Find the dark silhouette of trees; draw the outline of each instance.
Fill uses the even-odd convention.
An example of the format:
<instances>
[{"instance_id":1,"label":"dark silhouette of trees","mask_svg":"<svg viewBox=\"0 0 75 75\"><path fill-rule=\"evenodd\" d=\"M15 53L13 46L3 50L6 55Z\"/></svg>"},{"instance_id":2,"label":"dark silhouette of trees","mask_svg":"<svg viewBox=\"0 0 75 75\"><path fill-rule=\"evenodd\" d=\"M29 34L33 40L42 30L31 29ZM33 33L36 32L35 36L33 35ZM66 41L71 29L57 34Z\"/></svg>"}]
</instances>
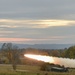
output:
<instances>
[{"instance_id":1,"label":"dark silhouette of trees","mask_svg":"<svg viewBox=\"0 0 75 75\"><path fill-rule=\"evenodd\" d=\"M11 61L12 57L12 43L5 43L1 46L3 47L1 48L3 56L7 57L9 61L10 64L12 60Z\"/></svg>"},{"instance_id":2,"label":"dark silhouette of trees","mask_svg":"<svg viewBox=\"0 0 75 75\"><path fill-rule=\"evenodd\" d=\"M75 46L72 46L68 48L65 53L65 57L70 58L71 58L75 59Z\"/></svg>"},{"instance_id":3,"label":"dark silhouette of trees","mask_svg":"<svg viewBox=\"0 0 75 75\"><path fill-rule=\"evenodd\" d=\"M12 43L5 43L1 46L3 47L1 48L3 56L4 56L8 59L10 64L12 64L13 69L16 70L16 66L18 61L19 61L19 54L18 47L16 45L12 45Z\"/></svg>"}]
</instances>

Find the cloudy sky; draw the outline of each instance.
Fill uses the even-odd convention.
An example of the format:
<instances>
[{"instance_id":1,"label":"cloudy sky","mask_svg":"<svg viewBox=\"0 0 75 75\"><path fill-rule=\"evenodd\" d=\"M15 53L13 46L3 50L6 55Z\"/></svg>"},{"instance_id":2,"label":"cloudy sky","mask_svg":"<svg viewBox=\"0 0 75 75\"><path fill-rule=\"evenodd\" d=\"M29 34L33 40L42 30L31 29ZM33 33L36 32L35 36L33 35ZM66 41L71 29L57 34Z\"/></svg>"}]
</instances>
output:
<instances>
[{"instance_id":1,"label":"cloudy sky","mask_svg":"<svg viewBox=\"0 0 75 75\"><path fill-rule=\"evenodd\" d=\"M0 0L0 42L10 42L17 43L34 44L75 44L75 0Z\"/></svg>"}]
</instances>

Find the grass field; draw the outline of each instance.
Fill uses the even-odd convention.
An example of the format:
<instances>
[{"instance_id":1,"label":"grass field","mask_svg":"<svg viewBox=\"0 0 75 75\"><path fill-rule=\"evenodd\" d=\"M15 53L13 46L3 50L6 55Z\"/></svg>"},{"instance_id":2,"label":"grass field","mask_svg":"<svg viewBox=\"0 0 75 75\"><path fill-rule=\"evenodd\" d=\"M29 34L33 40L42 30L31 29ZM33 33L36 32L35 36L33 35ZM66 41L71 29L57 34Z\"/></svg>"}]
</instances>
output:
<instances>
[{"instance_id":1,"label":"grass field","mask_svg":"<svg viewBox=\"0 0 75 75\"><path fill-rule=\"evenodd\" d=\"M0 64L0 75L46 75L44 74L48 73L48 75L75 75L75 70L74 69L69 71L70 72L62 73L54 72L40 71L40 67L38 66L33 66L23 65L19 65L17 66L17 70L15 71L13 70L11 65Z\"/></svg>"}]
</instances>

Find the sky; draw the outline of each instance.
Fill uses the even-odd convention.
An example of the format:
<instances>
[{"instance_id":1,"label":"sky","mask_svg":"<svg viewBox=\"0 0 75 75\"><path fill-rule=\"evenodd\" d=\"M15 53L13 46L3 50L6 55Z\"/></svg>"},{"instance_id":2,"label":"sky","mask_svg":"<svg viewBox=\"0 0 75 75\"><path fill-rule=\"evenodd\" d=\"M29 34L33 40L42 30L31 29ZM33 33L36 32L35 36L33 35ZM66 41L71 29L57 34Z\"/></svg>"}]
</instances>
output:
<instances>
[{"instance_id":1,"label":"sky","mask_svg":"<svg viewBox=\"0 0 75 75\"><path fill-rule=\"evenodd\" d=\"M0 0L0 43L9 42L13 43L30 44L75 44L75 0Z\"/></svg>"}]
</instances>

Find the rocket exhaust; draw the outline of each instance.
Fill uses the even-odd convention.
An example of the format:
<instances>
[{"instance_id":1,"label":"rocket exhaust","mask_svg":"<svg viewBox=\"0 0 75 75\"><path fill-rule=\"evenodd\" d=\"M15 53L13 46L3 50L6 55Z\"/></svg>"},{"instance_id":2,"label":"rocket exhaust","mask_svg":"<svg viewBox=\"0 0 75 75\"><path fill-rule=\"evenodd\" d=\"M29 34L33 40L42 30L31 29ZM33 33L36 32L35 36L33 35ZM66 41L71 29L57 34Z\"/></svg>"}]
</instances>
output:
<instances>
[{"instance_id":1,"label":"rocket exhaust","mask_svg":"<svg viewBox=\"0 0 75 75\"><path fill-rule=\"evenodd\" d=\"M64 58L54 57L50 56L40 55L29 54L25 54L24 56L30 58L41 61L50 63L57 64L62 66L63 65L66 67L75 68L75 59Z\"/></svg>"}]
</instances>

